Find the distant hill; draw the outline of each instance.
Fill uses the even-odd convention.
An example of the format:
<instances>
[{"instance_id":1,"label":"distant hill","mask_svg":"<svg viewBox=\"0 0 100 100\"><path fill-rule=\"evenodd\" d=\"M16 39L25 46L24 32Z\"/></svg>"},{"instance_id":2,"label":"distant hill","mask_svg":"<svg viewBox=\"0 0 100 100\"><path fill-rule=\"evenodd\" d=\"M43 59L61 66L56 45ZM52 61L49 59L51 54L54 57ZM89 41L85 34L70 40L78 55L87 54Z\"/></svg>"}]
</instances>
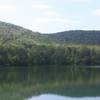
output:
<instances>
[{"instance_id":1,"label":"distant hill","mask_svg":"<svg viewBox=\"0 0 100 100\"><path fill-rule=\"evenodd\" d=\"M100 31L70 31L62 32L51 34L42 34L37 32L33 32L30 30L26 29L22 27L7 23L3 22L0 22L0 63L1 67L8 66L8 65L17 66L21 66L40 65L48 65L52 64L56 65L67 65L71 64L78 65L100 65ZM85 45L84 47L83 45L84 43ZM93 46L95 45L97 45L98 46ZM79 44L80 44L82 45L78 45ZM90 46L91 44L92 46ZM89 46L86 46L87 45Z\"/></svg>"},{"instance_id":2,"label":"distant hill","mask_svg":"<svg viewBox=\"0 0 100 100\"><path fill-rule=\"evenodd\" d=\"M49 39L58 43L65 43L70 44L68 43L73 44L79 44L94 45L100 45L100 31L88 31L77 30L73 31L70 31L60 32L52 34L46 34L45 36L49 38Z\"/></svg>"},{"instance_id":3,"label":"distant hill","mask_svg":"<svg viewBox=\"0 0 100 100\"><path fill-rule=\"evenodd\" d=\"M0 44L7 44L5 43L10 44L8 43L15 44L36 44L41 43L45 41L45 38L38 32L32 32L32 31L19 26L14 25L9 23L1 22L0 20Z\"/></svg>"},{"instance_id":4,"label":"distant hill","mask_svg":"<svg viewBox=\"0 0 100 100\"><path fill-rule=\"evenodd\" d=\"M38 32L32 32L32 31L19 26L14 25L9 23L1 22L0 23L0 43L7 43L5 42L10 43L8 42L13 43L33 43L37 44L40 43L38 44L45 43L58 43L62 44L60 43L69 44L78 44L93 45L100 45L100 31L84 31L80 30L70 31L60 32L52 34L42 34Z\"/></svg>"}]
</instances>

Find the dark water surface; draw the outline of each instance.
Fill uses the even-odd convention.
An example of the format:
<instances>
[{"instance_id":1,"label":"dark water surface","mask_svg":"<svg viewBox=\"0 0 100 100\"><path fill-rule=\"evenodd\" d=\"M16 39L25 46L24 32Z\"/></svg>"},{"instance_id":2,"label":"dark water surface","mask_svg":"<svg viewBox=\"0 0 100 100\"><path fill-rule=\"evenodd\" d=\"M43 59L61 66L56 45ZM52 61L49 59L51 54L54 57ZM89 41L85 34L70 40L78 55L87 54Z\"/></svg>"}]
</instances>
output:
<instances>
[{"instance_id":1,"label":"dark water surface","mask_svg":"<svg viewBox=\"0 0 100 100\"><path fill-rule=\"evenodd\" d=\"M100 68L94 68L83 66L84 67L76 66L40 66L22 67L18 66L16 67L0 67L0 100L100 100Z\"/></svg>"}]
</instances>

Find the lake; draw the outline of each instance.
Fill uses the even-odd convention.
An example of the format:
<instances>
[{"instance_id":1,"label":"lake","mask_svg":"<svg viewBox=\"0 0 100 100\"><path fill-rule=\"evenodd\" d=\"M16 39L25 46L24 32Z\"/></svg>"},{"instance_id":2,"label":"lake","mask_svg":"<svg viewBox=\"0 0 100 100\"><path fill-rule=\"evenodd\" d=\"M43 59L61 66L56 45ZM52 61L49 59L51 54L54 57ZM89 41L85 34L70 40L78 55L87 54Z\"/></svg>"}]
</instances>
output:
<instances>
[{"instance_id":1,"label":"lake","mask_svg":"<svg viewBox=\"0 0 100 100\"><path fill-rule=\"evenodd\" d=\"M100 97L68 97L55 95L49 94L43 94L45 95L35 96L34 97L27 99L30 100L100 100Z\"/></svg>"},{"instance_id":2,"label":"lake","mask_svg":"<svg viewBox=\"0 0 100 100\"><path fill-rule=\"evenodd\" d=\"M0 69L0 99L3 100L100 100L100 68L94 66L94 68L90 66L86 67L88 66L35 66L23 67L19 66L5 67L1 66Z\"/></svg>"}]
</instances>

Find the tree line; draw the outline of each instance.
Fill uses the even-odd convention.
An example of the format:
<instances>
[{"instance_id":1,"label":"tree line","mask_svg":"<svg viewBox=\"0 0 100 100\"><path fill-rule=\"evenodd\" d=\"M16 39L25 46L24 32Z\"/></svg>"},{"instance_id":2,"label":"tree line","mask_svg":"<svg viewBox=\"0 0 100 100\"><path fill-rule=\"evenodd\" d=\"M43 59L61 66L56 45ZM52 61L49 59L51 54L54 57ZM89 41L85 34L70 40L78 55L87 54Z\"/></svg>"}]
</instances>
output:
<instances>
[{"instance_id":1,"label":"tree line","mask_svg":"<svg viewBox=\"0 0 100 100\"><path fill-rule=\"evenodd\" d=\"M24 65L22 66L31 65L44 65L46 64L55 65L53 64L57 65L61 64L62 65L69 65L73 64L78 65L99 65L100 63L100 49L99 47L95 49L96 48L92 48L84 46L75 47L73 46L64 46L66 47L62 46L46 45L41 45L31 44L33 45L25 44L21 45L20 43L20 45L12 44L7 44L3 45L0 45L0 65Z\"/></svg>"}]
</instances>

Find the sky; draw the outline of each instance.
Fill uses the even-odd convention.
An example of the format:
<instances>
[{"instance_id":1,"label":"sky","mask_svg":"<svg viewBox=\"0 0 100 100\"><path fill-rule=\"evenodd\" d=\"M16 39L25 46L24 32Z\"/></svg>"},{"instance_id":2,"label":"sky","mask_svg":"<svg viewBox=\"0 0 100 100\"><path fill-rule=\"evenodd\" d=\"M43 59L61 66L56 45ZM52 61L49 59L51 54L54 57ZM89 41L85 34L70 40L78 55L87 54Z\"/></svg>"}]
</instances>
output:
<instances>
[{"instance_id":1,"label":"sky","mask_svg":"<svg viewBox=\"0 0 100 100\"><path fill-rule=\"evenodd\" d=\"M8 22L14 24L21 26L34 31L44 33L53 33L62 31L73 30L100 30L100 0L0 0L0 21Z\"/></svg>"}]
</instances>

